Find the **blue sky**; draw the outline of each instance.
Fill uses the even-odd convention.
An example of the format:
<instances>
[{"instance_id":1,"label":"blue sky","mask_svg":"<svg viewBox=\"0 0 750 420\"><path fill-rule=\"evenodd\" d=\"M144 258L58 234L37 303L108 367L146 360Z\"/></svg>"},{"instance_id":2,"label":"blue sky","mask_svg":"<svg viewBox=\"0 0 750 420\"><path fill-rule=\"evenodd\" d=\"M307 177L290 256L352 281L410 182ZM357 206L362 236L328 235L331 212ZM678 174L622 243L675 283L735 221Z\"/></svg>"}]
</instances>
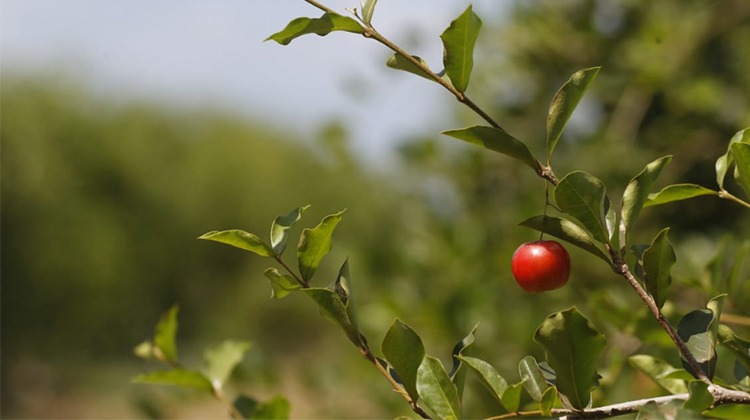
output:
<instances>
[{"instance_id":1,"label":"blue sky","mask_svg":"<svg viewBox=\"0 0 750 420\"><path fill-rule=\"evenodd\" d=\"M238 114L269 119L304 137L319 124L336 119L346 120L352 129L354 145L366 160L386 159L393 143L411 134L432 133L451 127L445 116L452 100L445 92L421 78L388 69L382 64L389 54L381 45L351 34L335 33L324 39L314 36L303 37L286 46L262 41L298 16L316 16L321 13L301 0L191 0L169 1L144 0L110 1L86 0L1 0L0 5L0 51L2 71L51 71L74 76L96 92L123 100L144 99L182 106L210 105L231 109ZM454 0L380 0L373 22L380 31L398 43L409 44L416 32L424 40L411 49L438 69L443 52L438 35L470 3ZM473 2L475 11L484 18L501 13L507 2L480 0ZM326 0L325 4L338 11L358 6L359 0Z\"/></svg>"}]
</instances>

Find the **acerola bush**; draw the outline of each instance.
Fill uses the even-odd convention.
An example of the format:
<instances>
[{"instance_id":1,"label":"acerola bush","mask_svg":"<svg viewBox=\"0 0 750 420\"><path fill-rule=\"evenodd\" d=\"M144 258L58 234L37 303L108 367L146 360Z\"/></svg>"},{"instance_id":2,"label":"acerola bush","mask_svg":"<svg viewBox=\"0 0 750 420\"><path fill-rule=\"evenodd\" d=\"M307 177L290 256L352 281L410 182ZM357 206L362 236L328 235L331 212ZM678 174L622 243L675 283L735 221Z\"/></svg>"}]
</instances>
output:
<instances>
[{"instance_id":1,"label":"acerola bush","mask_svg":"<svg viewBox=\"0 0 750 420\"><path fill-rule=\"evenodd\" d=\"M647 417L685 417L750 418L750 341L739 337L721 318L724 303L742 287L737 268L702 308L694 308L673 325L663 311L670 299L671 269L677 259L665 227L647 244L634 243L635 226L643 209L705 195L719 197L750 209L750 127L740 131L730 140L726 152L715 161L717 189L686 183L671 185L653 193L655 182L672 158L666 155L649 163L624 186L619 206L609 198L604 182L591 174L577 169L559 178L551 166L554 152L570 116L601 69L594 67L575 72L553 97L546 118L546 155L541 161L522 140L516 138L466 95L473 67L473 49L483 23L470 6L443 31L444 71L434 72L425 61L403 50L376 30L372 24L376 0L362 0L361 7L344 16L313 0L304 0L324 13L318 18L298 18L267 39L285 45L306 34L324 36L336 30L357 34L381 44L394 53L386 64L392 68L413 73L438 84L487 123L483 125L449 130L443 133L522 162L544 181L545 208L542 215L530 217L520 224L564 241L596 258L576 263L604 263L635 292L681 357L681 369L649 354L632 355L629 362L670 394L597 407L594 391L600 384L599 363L608 344L604 336L576 306L550 314L532 335L544 350L546 361L527 356L518 363L520 381L508 382L488 361L464 353L475 341L476 327L453 347L451 369L427 352L418 333L397 318L386 332L378 356L357 323L348 260L343 263L333 283L327 287L315 286L317 268L332 246L332 236L345 212L330 214L315 227L302 229L296 248L296 267L284 257L292 230L308 207L298 208L273 220L268 239L240 230L212 231L199 238L219 242L271 259L277 265L264 271L277 300L296 292L310 297L324 317L338 325L351 343L416 414L424 418L462 418L466 375L474 375L502 409L485 414L497 419L527 416L607 417L636 412ZM137 355L167 363L169 369L138 375L136 381L177 385L201 389L226 402L222 386L250 344L231 340L209 349L203 371L186 369L179 365L175 343L177 307L173 307L159 322L153 339L138 346ZM559 288L567 282L571 263L567 252L557 241L540 241L523 244L513 257L512 272L523 289L536 292ZM238 418L279 418L288 416L289 405L282 396L263 403L241 395L233 403L227 402L231 415ZM717 376L719 362L734 365L733 378ZM521 406L523 390L534 403Z\"/></svg>"}]
</instances>

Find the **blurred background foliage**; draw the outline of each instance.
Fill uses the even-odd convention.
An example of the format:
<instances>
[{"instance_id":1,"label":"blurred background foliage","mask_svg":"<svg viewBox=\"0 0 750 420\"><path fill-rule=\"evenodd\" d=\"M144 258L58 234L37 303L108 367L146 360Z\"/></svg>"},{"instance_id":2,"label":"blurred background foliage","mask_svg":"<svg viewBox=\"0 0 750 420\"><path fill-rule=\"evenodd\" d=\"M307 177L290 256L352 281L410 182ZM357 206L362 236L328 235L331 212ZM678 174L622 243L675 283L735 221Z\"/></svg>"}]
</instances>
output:
<instances>
[{"instance_id":1,"label":"blurred background foliage","mask_svg":"<svg viewBox=\"0 0 750 420\"><path fill-rule=\"evenodd\" d=\"M133 358L132 347L150 336L160 314L174 303L180 304L180 342L187 364L199 365L202 349L224 338L248 339L256 343L236 373L238 388L255 396L288 395L294 417L389 417L411 413L333 325L329 325L301 295L274 302L263 274L267 261L233 249L194 239L209 230L239 228L265 236L273 217L310 203L301 225L313 226L326 214L348 208L318 278L332 278L345 257L350 259L356 305L362 326L375 349L395 316L420 332L428 350L448 364L451 347L480 322L474 353L496 365L508 380L517 382L517 362L527 354L544 357L530 337L548 313L577 305L610 340L597 402L606 403L661 393L626 365L626 356L645 351L679 365L677 354L625 283L597 260L571 247L573 270L569 287L542 295L527 295L514 284L509 268L511 255L519 244L539 235L516 224L544 210L543 182L517 162L438 135L402 140L397 161L382 171L367 170L349 150L346 123L321 123L320 132L300 136L283 128L290 116L280 115L276 125L214 110L165 109L146 103L123 104L90 94L84 83L43 75L3 74L2 81L2 405L4 417L200 417L221 415L222 407L209 401L198 409L188 393L129 384L129 377L151 367ZM742 0L690 1L572 0L516 3L502 19L485 16L469 95L542 156L546 110L553 93L578 68L604 66L557 148L554 166L559 177L577 168L603 179L615 204L629 180L649 162L668 153L675 155L660 183L692 182L715 188L714 163L733 134L750 123L750 4ZM635 238L647 243L663 226L671 226L670 238L678 252L673 298L666 310L672 320L732 287L725 310L746 320L750 313L750 216L738 206L710 197L645 210ZM466 399L467 415L479 415L492 407L479 390ZM476 125L480 120L456 106L456 122ZM739 334L750 335L748 326L734 325ZM416 54L425 43L411 38Z\"/></svg>"}]
</instances>

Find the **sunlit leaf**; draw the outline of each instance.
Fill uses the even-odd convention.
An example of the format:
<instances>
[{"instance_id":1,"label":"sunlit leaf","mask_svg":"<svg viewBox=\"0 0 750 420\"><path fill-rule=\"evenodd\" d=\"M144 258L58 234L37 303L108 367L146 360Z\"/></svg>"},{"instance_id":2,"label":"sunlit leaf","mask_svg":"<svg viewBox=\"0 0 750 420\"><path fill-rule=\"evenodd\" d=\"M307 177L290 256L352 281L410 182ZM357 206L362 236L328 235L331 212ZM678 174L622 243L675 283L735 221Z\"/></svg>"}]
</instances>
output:
<instances>
[{"instance_id":1,"label":"sunlit leaf","mask_svg":"<svg viewBox=\"0 0 750 420\"><path fill-rule=\"evenodd\" d=\"M311 229L304 229L300 237L298 248L298 260L300 273L305 281L309 281L317 269L323 257L331 250L332 244L332 234L340 220L341 222L343 211L326 216L319 225Z\"/></svg>"},{"instance_id":2,"label":"sunlit leaf","mask_svg":"<svg viewBox=\"0 0 750 420\"><path fill-rule=\"evenodd\" d=\"M156 326L154 338L154 344L162 356L168 361L173 362L177 361L176 335L178 328L178 322L177 317L179 310L178 305L173 305L168 311L163 314Z\"/></svg>"},{"instance_id":3,"label":"sunlit leaf","mask_svg":"<svg viewBox=\"0 0 750 420\"><path fill-rule=\"evenodd\" d=\"M750 144L750 126L736 133L730 140L726 153L717 159L715 166L717 179L717 183L720 189L724 189L724 181L727 173L734 160L732 153L732 147L734 144L741 143Z\"/></svg>"},{"instance_id":4,"label":"sunlit leaf","mask_svg":"<svg viewBox=\"0 0 750 420\"><path fill-rule=\"evenodd\" d=\"M250 342L244 341L227 340L210 347L204 352L205 364L204 371L206 375L216 389L220 389L226 381L234 369L242 360L245 353L251 346Z\"/></svg>"},{"instance_id":5,"label":"sunlit leaf","mask_svg":"<svg viewBox=\"0 0 750 420\"><path fill-rule=\"evenodd\" d=\"M560 394L564 395L575 409L583 409L589 404L591 393L598 383L598 376L596 368L600 357L605 347L605 337L595 329L590 321L586 318L575 308L566 310L549 315L535 333L534 340L544 348L547 360L550 366L556 373L556 386Z\"/></svg>"},{"instance_id":6,"label":"sunlit leaf","mask_svg":"<svg viewBox=\"0 0 750 420\"><path fill-rule=\"evenodd\" d=\"M746 143L737 143L730 146L735 159L735 179L739 185L743 188L747 197L750 198L750 144Z\"/></svg>"},{"instance_id":7,"label":"sunlit leaf","mask_svg":"<svg viewBox=\"0 0 750 420\"><path fill-rule=\"evenodd\" d=\"M166 370L154 371L138 375L133 378L133 382L140 383L158 384L193 388L213 393L213 387L211 381L200 372L182 369Z\"/></svg>"},{"instance_id":8,"label":"sunlit leaf","mask_svg":"<svg viewBox=\"0 0 750 420\"><path fill-rule=\"evenodd\" d=\"M235 230L216 231L208 232L197 239L209 240L218 242L233 246L237 248L252 252L258 255L266 257L274 257L275 253L271 247L263 242L258 236L244 231L235 229Z\"/></svg>"},{"instance_id":9,"label":"sunlit leaf","mask_svg":"<svg viewBox=\"0 0 750 420\"><path fill-rule=\"evenodd\" d=\"M746 419L750 418L750 405L744 404L722 404L701 413L708 418L733 420L740 419Z\"/></svg>"},{"instance_id":10,"label":"sunlit leaf","mask_svg":"<svg viewBox=\"0 0 750 420\"><path fill-rule=\"evenodd\" d=\"M549 386L535 358L531 356L526 356L519 364L519 373L525 388L533 400L538 402L541 401L543 395Z\"/></svg>"},{"instance_id":11,"label":"sunlit leaf","mask_svg":"<svg viewBox=\"0 0 750 420\"><path fill-rule=\"evenodd\" d=\"M457 390L439 359L426 355L419 367L417 374L417 390L423 406L437 418L446 419L457 419L461 418L461 408Z\"/></svg>"},{"instance_id":12,"label":"sunlit leaf","mask_svg":"<svg viewBox=\"0 0 750 420\"><path fill-rule=\"evenodd\" d=\"M547 153L549 161L558 142L562 132L570 117L591 83L599 72L600 67L594 67L577 71L571 77L558 91L552 99L547 118Z\"/></svg>"},{"instance_id":13,"label":"sunlit leaf","mask_svg":"<svg viewBox=\"0 0 750 420\"><path fill-rule=\"evenodd\" d=\"M295 19L288 24L284 29L268 37L266 41L271 40L275 41L282 45L287 45L293 40L303 35L310 34L316 34L320 36L324 36L335 31L343 31L355 33L364 33L364 29L355 19L337 14L333 13L325 13L319 18L311 18L303 17Z\"/></svg>"},{"instance_id":14,"label":"sunlit leaf","mask_svg":"<svg viewBox=\"0 0 750 420\"><path fill-rule=\"evenodd\" d=\"M536 171L539 165L525 144L502 129L485 126L474 126L468 128L445 131L443 134L465 141L514 158L528 165Z\"/></svg>"},{"instance_id":15,"label":"sunlit leaf","mask_svg":"<svg viewBox=\"0 0 750 420\"><path fill-rule=\"evenodd\" d=\"M679 370L664 361L649 355L635 355L628 358L629 363L634 367L647 375L655 382L666 390L674 394L687 393L687 386L685 380L671 378L669 375Z\"/></svg>"},{"instance_id":16,"label":"sunlit leaf","mask_svg":"<svg viewBox=\"0 0 750 420\"><path fill-rule=\"evenodd\" d=\"M665 156L650 163L636 176L629 183L624 192L622 202L622 222L626 235L623 246L627 246L629 243L630 232L636 221L653 188L656 180L663 170L671 160L672 156Z\"/></svg>"},{"instance_id":17,"label":"sunlit leaf","mask_svg":"<svg viewBox=\"0 0 750 420\"><path fill-rule=\"evenodd\" d=\"M510 408L503 402L502 398L508 388L507 382L498 372L494 367L485 361L477 358L465 356L460 356L459 359L475 373L482 384L501 405L509 411L515 411L518 405L509 404Z\"/></svg>"},{"instance_id":18,"label":"sunlit leaf","mask_svg":"<svg viewBox=\"0 0 750 420\"><path fill-rule=\"evenodd\" d=\"M656 193L650 193L644 205L644 207L659 205L706 195L718 195L716 191L694 184L674 184L666 187Z\"/></svg>"},{"instance_id":19,"label":"sunlit leaf","mask_svg":"<svg viewBox=\"0 0 750 420\"><path fill-rule=\"evenodd\" d=\"M471 4L459 17L452 21L450 25L440 36L442 40L444 48L444 64L447 74L456 90L463 92L467 89L473 67L473 53L477 37L482 24L481 19L473 12Z\"/></svg>"},{"instance_id":20,"label":"sunlit leaf","mask_svg":"<svg viewBox=\"0 0 750 420\"><path fill-rule=\"evenodd\" d=\"M390 68L405 71L414 74L432 81L434 81L430 74L400 54L394 54L386 60L386 65ZM424 60L417 56L411 56L428 69L430 68Z\"/></svg>"},{"instance_id":21,"label":"sunlit leaf","mask_svg":"<svg viewBox=\"0 0 750 420\"><path fill-rule=\"evenodd\" d=\"M398 319L396 319L387 332L381 344L381 350L386 359L396 372L407 393L415 400L418 398L417 387L417 373L425 354L423 343L417 333L407 325Z\"/></svg>"},{"instance_id":22,"label":"sunlit leaf","mask_svg":"<svg viewBox=\"0 0 750 420\"><path fill-rule=\"evenodd\" d=\"M709 309L693 310L685 315L680 321L677 326L677 332L680 337L686 343L687 347L708 377L712 378L714 373L717 359L715 344L715 339L710 332L710 328L714 318L713 312ZM683 359L682 361L683 367L695 376L696 374L690 365Z\"/></svg>"},{"instance_id":23,"label":"sunlit leaf","mask_svg":"<svg viewBox=\"0 0 750 420\"><path fill-rule=\"evenodd\" d=\"M269 279L272 289L272 297L279 299L286 297L290 293L301 288L301 286L291 275L282 274L275 268L268 268L264 273L265 277Z\"/></svg>"},{"instance_id":24,"label":"sunlit leaf","mask_svg":"<svg viewBox=\"0 0 750 420\"><path fill-rule=\"evenodd\" d=\"M520 406L521 396L523 388L523 381L515 384L510 384L502 395L501 400L502 406L509 412L513 413L518 411Z\"/></svg>"},{"instance_id":25,"label":"sunlit leaf","mask_svg":"<svg viewBox=\"0 0 750 420\"><path fill-rule=\"evenodd\" d=\"M520 223L520 225L534 229L556 237L572 244L600 258L609 264L611 263L610 259L600 248L596 246L590 234L574 222L563 218L548 216L535 216Z\"/></svg>"},{"instance_id":26,"label":"sunlit leaf","mask_svg":"<svg viewBox=\"0 0 750 420\"><path fill-rule=\"evenodd\" d=\"M292 210L291 212L285 215L277 217L272 224L270 234L271 246L277 256L281 256L286 248L291 227L298 221L299 221L303 212L307 210L310 206L309 205Z\"/></svg>"},{"instance_id":27,"label":"sunlit leaf","mask_svg":"<svg viewBox=\"0 0 750 420\"><path fill-rule=\"evenodd\" d=\"M370 25L371 23L377 1L378 0L361 0L361 6L362 20L366 23L364 24Z\"/></svg>"},{"instance_id":28,"label":"sunlit leaf","mask_svg":"<svg viewBox=\"0 0 750 420\"><path fill-rule=\"evenodd\" d=\"M552 408L553 408L558 396L557 388L550 386L545 390L539 403L540 409L542 416L550 416Z\"/></svg>"},{"instance_id":29,"label":"sunlit leaf","mask_svg":"<svg viewBox=\"0 0 750 420\"><path fill-rule=\"evenodd\" d=\"M646 289L656 302L660 309L666 301L668 294L668 290L671 284L671 269L676 261L676 256L673 248L667 237L670 228L665 228L658 234L652 242L650 247L645 250L643 254L643 262L644 278Z\"/></svg>"},{"instance_id":30,"label":"sunlit leaf","mask_svg":"<svg viewBox=\"0 0 750 420\"><path fill-rule=\"evenodd\" d=\"M560 180L554 191L555 201L562 211L577 219L592 235L594 239L602 243L608 242L608 232L605 219L605 212L606 189L603 183L594 176L582 171L576 171L568 174Z\"/></svg>"}]
</instances>

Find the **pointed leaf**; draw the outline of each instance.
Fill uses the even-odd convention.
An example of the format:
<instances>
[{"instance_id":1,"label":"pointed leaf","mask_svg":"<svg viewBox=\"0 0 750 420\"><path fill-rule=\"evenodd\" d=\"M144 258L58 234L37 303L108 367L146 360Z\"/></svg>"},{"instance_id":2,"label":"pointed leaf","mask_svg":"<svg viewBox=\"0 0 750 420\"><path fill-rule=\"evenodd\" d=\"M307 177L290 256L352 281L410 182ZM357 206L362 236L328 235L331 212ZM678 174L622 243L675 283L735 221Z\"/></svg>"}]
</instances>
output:
<instances>
[{"instance_id":1,"label":"pointed leaf","mask_svg":"<svg viewBox=\"0 0 750 420\"><path fill-rule=\"evenodd\" d=\"M246 351L252 346L248 341L241 341L227 340L223 342L212 346L207 349L204 356L205 360L205 365L204 370L206 377L212 382L214 389L221 389L233 370L242 360Z\"/></svg>"},{"instance_id":2,"label":"pointed leaf","mask_svg":"<svg viewBox=\"0 0 750 420\"><path fill-rule=\"evenodd\" d=\"M300 237L298 248L298 260L300 273L305 281L309 281L317 269L323 257L331 250L332 244L332 235L338 223L341 221L344 210L342 211L325 217L316 228L308 229L304 229Z\"/></svg>"},{"instance_id":3,"label":"pointed leaf","mask_svg":"<svg viewBox=\"0 0 750 420\"><path fill-rule=\"evenodd\" d=\"M685 381L680 379L671 378L669 375L679 370L670 365L666 362L648 355L635 355L628 358L629 363L634 367L647 375L656 383L666 390L673 394L686 393L688 389Z\"/></svg>"},{"instance_id":4,"label":"pointed leaf","mask_svg":"<svg viewBox=\"0 0 750 420\"><path fill-rule=\"evenodd\" d=\"M371 23L377 1L378 0L362 0L361 3L362 20L364 21L366 25L370 25Z\"/></svg>"},{"instance_id":5,"label":"pointed leaf","mask_svg":"<svg viewBox=\"0 0 750 420\"><path fill-rule=\"evenodd\" d=\"M520 376L524 383L525 388L533 400L540 402L545 391L550 387L545 378L534 357L530 356L526 356L519 364L519 370Z\"/></svg>"},{"instance_id":6,"label":"pointed leaf","mask_svg":"<svg viewBox=\"0 0 750 420\"><path fill-rule=\"evenodd\" d=\"M583 409L589 404L591 392L598 382L596 367L605 346L605 339L581 313L575 307L564 311L555 313L550 315L537 330L533 339L544 348L549 365L557 373L556 384L558 391L568 399L574 408Z\"/></svg>"},{"instance_id":7,"label":"pointed leaf","mask_svg":"<svg viewBox=\"0 0 750 420\"><path fill-rule=\"evenodd\" d=\"M271 246L276 256L281 256L286 248L291 227L300 220L302 213L310 207L309 205L292 210L291 212L285 215L277 217L272 224L270 235Z\"/></svg>"},{"instance_id":8,"label":"pointed leaf","mask_svg":"<svg viewBox=\"0 0 750 420\"><path fill-rule=\"evenodd\" d=\"M515 384L509 385L506 390L502 395L501 400L503 407L511 413L515 413L519 410L521 398L521 394L523 389L523 381Z\"/></svg>"},{"instance_id":9,"label":"pointed leaf","mask_svg":"<svg viewBox=\"0 0 750 420\"><path fill-rule=\"evenodd\" d=\"M606 189L603 183L594 176L582 171L576 171L570 173L560 180L554 191L555 200L561 210L578 220L592 235L594 239L602 243L608 242L608 233L606 225L604 211L606 195Z\"/></svg>"},{"instance_id":10,"label":"pointed leaf","mask_svg":"<svg viewBox=\"0 0 750 420\"><path fill-rule=\"evenodd\" d=\"M510 412L517 410L517 405L509 404L510 406L505 405L502 398L508 388L507 382L498 372L494 367L485 361L477 358L465 356L459 356L459 359L475 373L476 373L481 383L499 403Z\"/></svg>"},{"instance_id":11,"label":"pointed leaf","mask_svg":"<svg viewBox=\"0 0 750 420\"><path fill-rule=\"evenodd\" d=\"M573 112L591 83L599 72L600 67L591 68L580 70L573 74L569 80L563 85L552 99L547 118L547 153L549 162L563 130Z\"/></svg>"},{"instance_id":12,"label":"pointed leaf","mask_svg":"<svg viewBox=\"0 0 750 420\"><path fill-rule=\"evenodd\" d=\"M542 416L550 416L553 408L558 396L557 388L553 387L548 387L544 392L540 401L539 402L540 409Z\"/></svg>"},{"instance_id":13,"label":"pointed leaf","mask_svg":"<svg viewBox=\"0 0 750 420\"><path fill-rule=\"evenodd\" d=\"M468 142L511 157L520 161L526 164L536 171L540 166L525 144L502 129L484 126L475 126L467 128L445 131L443 134Z\"/></svg>"},{"instance_id":14,"label":"pointed leaf","mask_svg":"<svg viewBox=\"0 0 750 420\"><path fill-rule=\"evenodd\" d=\"M667 237L670 228L665 228L658 234L652 242L650 247L645 250L643 254L643 265L645 285L647 290L655 300L660 309L666 301L669 288L671 284L671 267L676 263L676 256L671 244Z\"/></svg>"},{"instance_id":15,"label":"pointed leaf","mask_svg":"<svg viewBox=\"0 0 750 420\"><path fill-rule=\"evenodd\" d=\"M223 231L211 231L199 237L198 239L209 240L218 242L233 246L265 257L274 257L274 252L272 248L266 244L256 235L240 230L227 230Z\"/></svg>"},{"instance_id":16,"label":"pointed leaf","mask_svg":"<svg viewBox=\"0 0 750 420\"><path fill-rule=\"evenodd\" d=\"M540 231L566 241L600 258L609 264L611 264L610 260L604 252L600 248L596 246L590 234L585 230L572 221L562 218L547 216L535 216L520 223L520 225Z\"/></svg>"},{"instance_id":17,"label":"pointed leaf","mask_svg":"<svg viewBox=\"0 0 750 420\"><path fill-rule=\"evenodd\" d=\"M418 398L417 387L417 373L425 354L423 343L417 333L407 325L398 319L396 319L389 329L384 338L381 345L381 350L386 359L396 372L407 393L415 400Z\"/></svg>"},{"instance_id":18,"label":"pointed leaf","mask_svg":"<svg viewBox=\"0 0 750 420\"><path fill-rule=\"evenodd\" d=\"M275 268L268 268L264 273L265 277L269 279L272 289L272 297L274 298L281 299L285 297L290 293L301 288L301 286L291 275L283 275Z\"/></svg>"},{"instance_id":19,"label":"pointed leaf","mask_svg":"<svg viewBox=\"0 0 750 420\"><path fill-rule=\"evenodd\" d=\"M339 271L336 281L335 281L333 289L345 305L351 308L351 304L350 300L352 295L350 280L349 264L347 259L342 266Z\"/></svg>"},{"instance_id":20,"label":"pointed leaf","mask_svg":"<svg viewBox=\"0 0 750 420\"><path fill-rule=\"evenodd\" d=\"M708 384L701 381L691 381L689 384L689 397L685 403L685 408L693 411L700 412L709 408L713 405L714 399L708 388Z\"/></svg>"},{"instance_id":21,"label":"pointed leaf","mask_svg":"<svg viewBox=\"0 0 750 420\"><path fill-rule=\"evenodd\" d=\"M439 359L426 355L419 367L417 374L417 390L424 407L436 417L443 419L457 419L461 418L461 408L457 390Z\"/></svg>"},{"instance_id":22,"label":"pointed leaf","mask_svg":"<svg viewBox=\"0 0 750 420\"><path fill-rule=\"evenodd\" d=\"M709 331L714 318L712 310L707 309L695 310L685 315L680 321L677 326L677 332L680 337L686 344L688 348L709 378L712 378L715 371L716 361L717 356L715 346L715 339ZM683 367L695 376L693 369L682 359Z\"/></svg>"},{"instance_id":23,"label":"pointed leaf","mask_svg":"<svg viewBox=\"0 0 750 420\"><path fill-rule=\"evenodd\" d=\"M640 212L649 196L658 177L671 160L672 156L665 156L650 163L635 177L631 180L623 195L621 212L622 216L623 231L626 232L623 246L627 246L629 243L630 232L637 219Z\"/></svg>"},{"instance_id":24,"label":"pointed leaf","mask_svg":"<svg viewBox=\"0 0 750 420\"><path fill-rule=\"evenodd\" d=\"M740 186L744 189L746 196L750 198L750 144L746 143L737 143L730 146L735 159L735 179Z\"/></svg>"},{"instance_id":25,"label":"pointed leaf","mask_svg":"<svg viewBox=\"0 0 750 420\"><path fill-rule=\"evenodd\" d=\"M145 383L167 385L194 388L211 393L213 393L213 387L210 380L200 372L182 369L174 369L170 370L163 370L150 372L138 375L133 378L133 382L140 383Z\"/></svg>"},{"instance_id":26,"label":"pointed leaf","mask_svg":"<svg viewBox=\"0 0 750 420\"><path fill-rule=\"evenodd\" d=\"M387 67L412 73L429 80L434 81L430 74L400 54L393 54L386 62ZM424 60L417 56L411 56L428 69L430 68Z\"/></svg>"},{"instance_id":27,"label":"pointed leaf","mask_svg":"<svg viewBox=\"0 0 750 420\"><path fill-rule=\"evenodd\" d=\"M720 189L724 189L724 180L728 171L734 160L732 153L732 146L737 143L741 143L750 144L750 126L736 133L730 140L726 153L717 159L715 166L717 178L717 183Z\"/></svg>"},{"instance_id":28,"label":"pointed leaf","mask_svg":"<svg viewBox=\"0 0 750 420\"><path fill-rule=\"evenodd\" d=\"M177 358L176 335L178 328L177 316L179 311L178 305L173 305L168 311L163 314L156 327L153 343L161 354L156 357L160 359L163 357L165 361L176 362Z\"/></svg>"},{"instance_id":29,"label":"pointed leaf","mask_svg":"<svg viewBox=\"0 0 750 420\"><path fill-rule=\"evenodd\" d=\"M326 318L336 323L343 329L347 336L353 343L359 347L364 344L364 339L359 331L354 319L348 307L334 291L322 288L307 288L302 290L315 301L322 315Z\"/></svg>"},{"instance_id":30,"label":"pointed leaf","mask_svg":"<svg viewBox=\"0 0 750 420\"><path fill-rule=\"evenodd\" d=\"M659 205L692 198L705 195L718 195L717 192L695 184L675 184L666 187L657 193L650 193L644 205L644 207Z\"/></svg>"},{"instance_id":31,"label":"pointed leaf","mask_svg":"<svg viewBox=\"0 0 750 420\"><path fill-rule=\"evenodd\" d=\"M444 64L447 74L455 88L462 93L467 89L473 67L473 53L477 37L482 24L481 19L473 12L471 4L459 17L452 21L450 25L440 36L444 46Z\"/></svg>"},{"instance_id":32,"label":"pointed leaf","mask_svg":"<svg viewBox=\"0 0 750 420\"><path fill-rule=\"evenodd\" d=\"M288 24L284 29L268 37L265 41L272 40L277 42L282 45L287 45L293 40L303 35L310 34L316 34L320 36L324 36L334 31L343 31L355 33L364 33L364 29L355 19L337 14L333 13L325 13L319 18L311 18L303 17L295 19Z\"/></svg>"}]
</instances>

